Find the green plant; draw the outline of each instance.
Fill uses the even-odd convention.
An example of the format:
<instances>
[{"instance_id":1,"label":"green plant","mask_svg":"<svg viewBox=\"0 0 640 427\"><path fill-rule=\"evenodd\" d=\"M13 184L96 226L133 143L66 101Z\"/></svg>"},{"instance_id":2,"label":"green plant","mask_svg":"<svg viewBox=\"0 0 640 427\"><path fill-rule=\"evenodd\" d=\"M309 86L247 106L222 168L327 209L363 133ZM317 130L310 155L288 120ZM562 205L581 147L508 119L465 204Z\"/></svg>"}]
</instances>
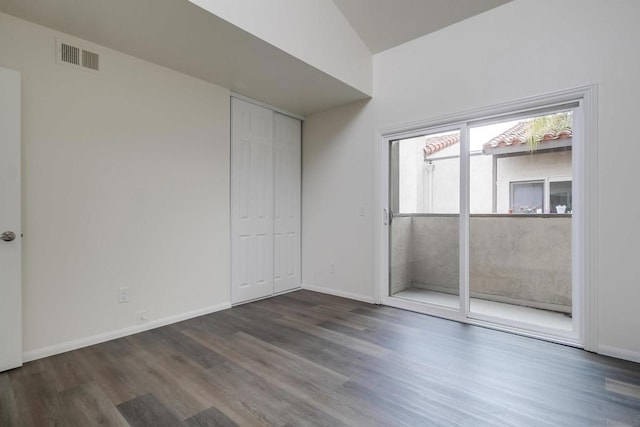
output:
<instances>
[{"instance_id":1,"label":"green plant","mask_svg":"<svg viewBox=\"0 0 640 427\"><path fill-rule=\"evenodd\" d=\"M530 119L530 126L526 138L526 143L531 153L532 153L537 149L540 142L544 139L545 135L557 134L563 131L570 130L572 127L572 112L562 112L564 113L551 114L553 115L540 116Z\"/></svg>"}]
</instances>

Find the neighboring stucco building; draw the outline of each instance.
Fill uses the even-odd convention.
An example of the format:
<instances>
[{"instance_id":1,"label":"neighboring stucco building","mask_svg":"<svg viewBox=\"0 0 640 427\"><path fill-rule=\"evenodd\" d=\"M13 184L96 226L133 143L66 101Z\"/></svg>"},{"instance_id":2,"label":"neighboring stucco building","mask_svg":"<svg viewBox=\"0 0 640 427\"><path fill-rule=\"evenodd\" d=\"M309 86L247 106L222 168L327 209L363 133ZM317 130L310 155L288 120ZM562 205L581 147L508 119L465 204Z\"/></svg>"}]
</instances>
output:
<instances>
[{"instance_id":1,"label":"neighboring stucco building","mask_svg":"<svg viewBox=\"0 0 640 427\"><path fill-rule=\"evenodd\" d=\"M531 119L517 123L480 146L472 141L470 156L470 214L505 213L557 213L556 205L564 205L567 213L571 211L572 151L572 128L567 128L556 131L548 129L542 134L536 147L532 150L527 142L532 124ZM399 213L459 213L459 186L460 140L458 131L426 136L399 141ZM495 181L495 191L491 183Z\"/></svg>"}]
</instances>

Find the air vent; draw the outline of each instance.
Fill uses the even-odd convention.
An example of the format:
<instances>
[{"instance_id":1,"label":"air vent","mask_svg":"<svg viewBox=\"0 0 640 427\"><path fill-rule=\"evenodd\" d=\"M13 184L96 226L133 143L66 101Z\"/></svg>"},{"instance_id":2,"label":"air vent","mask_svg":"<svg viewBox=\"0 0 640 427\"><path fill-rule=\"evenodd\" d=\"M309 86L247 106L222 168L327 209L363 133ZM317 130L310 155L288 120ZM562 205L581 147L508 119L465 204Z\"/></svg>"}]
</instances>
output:
<instances>
[{"instance_id":1,"label":"air vent","mask_svg":"<svg viewBox=\"0 0 640 427\"><path fill-rule=\"evenodd\" d=\"M79 48L65 43L61 43L61 49L60 51L61 55L60 59L62 62L74 65L80 65L80 50Z\"/></svg>"},{"instance_id":2,"label":"air vent","mask_svg":"<svg viewBox=\"0 0 640 427\"><path fill-rule=\"evenodd\" d=\"M58 40L56 53L57 55L57 62L75 68L87 71L95 72L99 71L99 54L85 49L77 44L73 44Z\"/></svg>"},{"instance_id":3,"label":"air vent","mask_svg":"<svg viewBox=\"0 0 640 427\"><path fill-rule=\"evenodd\" d=\"M99 71L99 56L97 53L85 50L82 50L82 67L84 67L95 71Z\"/></svg>"}]
</instances>

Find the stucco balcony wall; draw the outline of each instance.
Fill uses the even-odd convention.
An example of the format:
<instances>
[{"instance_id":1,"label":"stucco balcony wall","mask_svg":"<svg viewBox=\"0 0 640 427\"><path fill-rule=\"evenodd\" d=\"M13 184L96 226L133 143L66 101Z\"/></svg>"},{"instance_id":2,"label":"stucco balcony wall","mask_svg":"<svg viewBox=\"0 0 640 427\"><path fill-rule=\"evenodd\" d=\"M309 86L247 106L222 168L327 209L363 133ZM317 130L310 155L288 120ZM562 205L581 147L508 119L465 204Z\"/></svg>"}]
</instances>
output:
<instances>
[{"instance_id":1,"label":"stucco balcony wall","mask_svg":"<svg viewBox=\"0 0 640 427\"><path fill-rule=\"evenodd\" d=\"M571 215L479 215L470 217L470 289L472 297L543 309L571 313ZM459 259L458 216L452 215L401 216L394 219L391 238L392 244L392 293L413 287L457 295L459 287Z\"/></svg>"}]
</instances>

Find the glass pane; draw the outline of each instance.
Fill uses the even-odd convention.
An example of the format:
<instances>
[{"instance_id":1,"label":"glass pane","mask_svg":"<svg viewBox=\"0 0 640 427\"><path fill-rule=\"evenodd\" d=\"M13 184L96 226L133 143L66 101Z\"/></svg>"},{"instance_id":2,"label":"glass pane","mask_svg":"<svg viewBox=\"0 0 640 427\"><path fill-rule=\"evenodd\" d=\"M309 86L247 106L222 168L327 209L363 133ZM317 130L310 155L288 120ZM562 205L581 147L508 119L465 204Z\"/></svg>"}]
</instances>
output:
<instances>
[{"instance_id":1,"label":"glass pane","mask_svg":"<svg viewBox=\"0 0 640 427\"><path fill-rule=\"evenodd\" d=\"M460 132L456 131L427 135L393 142L390 152L390 199L394 217L390 226L390 295L444 307L459 308L459 205L460 183Z\"/></svg>"},{"instance_id":2,"label":"glass pane","mask_svg":"<svg viewBox=\"0 0 640 427\"><path fill-rule=\"evenodd\" d=\"M550 209L551 213L572 213L572 181L557 181L549 183L550 191Z\"/></svg>"},{"instance_id":3,"label":"glass pane","mask_svg":"<svg viewBox=\"0 0 640 427\"><path fill-rule=\"evenodd\" d=\"M544 181L535 181L533 182L511 182L510 185L511 186L510 213L542 213L542 209L544 202Z\"/></svg>"},{"instance_id":4,"label":"glass pane","mask_svg":"<svg viewBox=\"0 0 640 427\"><path fill-rule=\"evenodd\" d=\"M564 209L566 214L571 211L572 139L572 113L565 112L470 128L470 236L469 259L470 313L485 318L500 319L509 324L515 322L535 325L540 328L567 331L572 329L571 215L554 215Z\"/></svg>"},{"instance_id":5,"label":"glass pane","mask_svg":"<svg viewBox=\"0 0 640 427\"><path fill-rule=\"evenodd\" d=\"M459 131L428 135L397 141L398 159L398 185L397 190L399 207L395 212L402 213L459 213L459 198L460 136Z\"/></svg>"}]
</instances>

